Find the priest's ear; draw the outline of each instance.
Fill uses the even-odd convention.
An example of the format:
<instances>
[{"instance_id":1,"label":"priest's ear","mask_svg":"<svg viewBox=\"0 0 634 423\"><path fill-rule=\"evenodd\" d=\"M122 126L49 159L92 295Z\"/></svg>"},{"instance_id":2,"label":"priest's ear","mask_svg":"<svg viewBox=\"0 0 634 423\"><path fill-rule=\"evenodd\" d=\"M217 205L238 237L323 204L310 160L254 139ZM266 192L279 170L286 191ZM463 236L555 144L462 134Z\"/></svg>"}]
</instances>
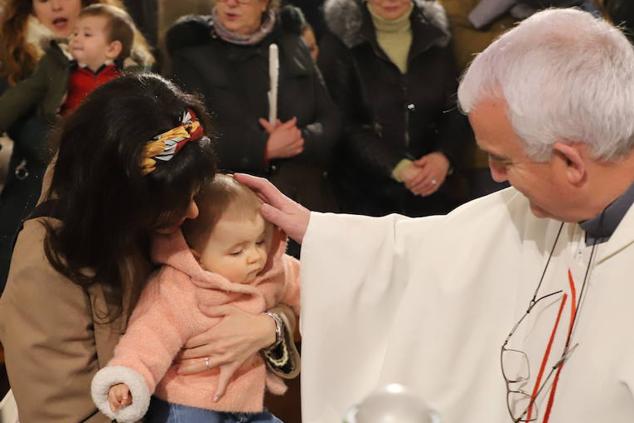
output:
<instances>
[{"instance_id":1,"label":"priest's ear","mask_svg":"<svg viewBox=\"0 0 634 423\"><path fill-rule=\"evenodd\" d=\"M553 146L553 154L558 158L559 158L564 168L565 176L567 178L568 182L575 186L579 186L585 182L587 177L587 166L586 162L587 158L587 148L585 144L579 143L572 143L556 142Z\"/></svg>"}]
</instances>

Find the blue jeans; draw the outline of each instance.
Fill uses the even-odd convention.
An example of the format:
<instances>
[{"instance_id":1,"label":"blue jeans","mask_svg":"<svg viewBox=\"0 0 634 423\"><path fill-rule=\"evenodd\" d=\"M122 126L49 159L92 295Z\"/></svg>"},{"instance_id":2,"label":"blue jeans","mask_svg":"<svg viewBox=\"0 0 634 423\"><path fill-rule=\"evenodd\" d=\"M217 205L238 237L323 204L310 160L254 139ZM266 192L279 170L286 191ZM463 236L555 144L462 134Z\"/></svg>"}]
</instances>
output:
<instances>
[{"instance_id":1,"label":"blue jeans","mask_svg":"<svg viewBox=\"0 0 634 423\"><path fill-rule=\"evenodd\" d=\"M148 412L145 418L146 423L284 423L269 412L251 413L235 413L219 412L183 405L169 403L155 397L152 397Z\"/></svg>"}]
</instances>

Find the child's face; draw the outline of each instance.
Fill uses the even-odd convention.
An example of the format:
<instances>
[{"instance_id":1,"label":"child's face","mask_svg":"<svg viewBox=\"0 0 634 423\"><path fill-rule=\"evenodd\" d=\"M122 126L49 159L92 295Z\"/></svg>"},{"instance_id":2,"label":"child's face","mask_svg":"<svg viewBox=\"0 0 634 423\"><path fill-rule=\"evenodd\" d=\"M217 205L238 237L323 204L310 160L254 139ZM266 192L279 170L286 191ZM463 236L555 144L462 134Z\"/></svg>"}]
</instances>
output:
<instances>
[{"instance_id":1,"label":"child's face","mask_svg":"<svg viewBox=\"0 0 634 423\"><path fill-rule=\"evenodd\" d=\"M70 38L70 50L73 57L79 63L87 66L94 71L98 70L107 60L115 60L121 52L121 43L118 41L109 41L108 24L108 18L101 16L84 16L79 18L76 26Z\"/></svg>"},{"instance_id":2,"label":"child's face","mask_svg":"<svg viewBox=\"0 0 634 423\"><path fill-rule=\"evenodd\" d=\"M200 255L201 266L205 269L220 274L235 283L249 283L253 281L258 273L264 268L268 257L267 228L262 217L258 214L251 218L236 217L235 213L228 209L220 218Z\"/></svg>"}]
</instances>

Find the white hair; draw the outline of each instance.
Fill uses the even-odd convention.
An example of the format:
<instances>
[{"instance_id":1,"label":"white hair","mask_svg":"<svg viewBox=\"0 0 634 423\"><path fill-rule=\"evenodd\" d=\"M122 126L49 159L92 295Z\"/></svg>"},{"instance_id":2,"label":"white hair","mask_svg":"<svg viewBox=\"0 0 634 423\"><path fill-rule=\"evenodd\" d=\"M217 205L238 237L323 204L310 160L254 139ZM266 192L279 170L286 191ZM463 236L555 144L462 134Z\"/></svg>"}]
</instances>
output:
<instances>
[{"instance_id":1,"label":"white hair","mask_svg":"<svg viewBox=\"0 0 634 423\"><path fill-rule=\"evenodd\" d=\"M464 75L458 90L459 106L467 114L481 101L488 99L503 99L508 107L507 112L514 130L524 143L527 154L535 160L547 161L552 153L552 145L557 141L586 143L596 159L615 160L634 149L634 49L625 36L616 28L603 20L576 9L549 9L535 14L499 38L476 58Z\"/></svg>"}]
</instances>

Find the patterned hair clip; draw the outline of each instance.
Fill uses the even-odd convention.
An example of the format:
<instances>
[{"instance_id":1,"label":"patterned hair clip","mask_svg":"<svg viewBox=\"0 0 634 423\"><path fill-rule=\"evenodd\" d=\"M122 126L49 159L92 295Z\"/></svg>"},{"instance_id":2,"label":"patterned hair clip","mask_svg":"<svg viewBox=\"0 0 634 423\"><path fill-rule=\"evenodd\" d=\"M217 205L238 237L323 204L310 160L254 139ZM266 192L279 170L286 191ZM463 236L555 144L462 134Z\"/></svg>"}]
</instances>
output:
<instances>
[{"instance_id":1,"label":"patterned hair clip","mask_svg":"<svg viewBox=\"0 0 634 423\"><path fill-rule=\"evenodd\" d=\"M197 141L204 138L204 131L194 112L189 109L183 113L180 125L164 133L157 135L145 145L142 156L140 165L143 176L149 174L156 170L157 161L161 161L166 162L170 160L190 141Z\"/></svg>"}]
</instances>

